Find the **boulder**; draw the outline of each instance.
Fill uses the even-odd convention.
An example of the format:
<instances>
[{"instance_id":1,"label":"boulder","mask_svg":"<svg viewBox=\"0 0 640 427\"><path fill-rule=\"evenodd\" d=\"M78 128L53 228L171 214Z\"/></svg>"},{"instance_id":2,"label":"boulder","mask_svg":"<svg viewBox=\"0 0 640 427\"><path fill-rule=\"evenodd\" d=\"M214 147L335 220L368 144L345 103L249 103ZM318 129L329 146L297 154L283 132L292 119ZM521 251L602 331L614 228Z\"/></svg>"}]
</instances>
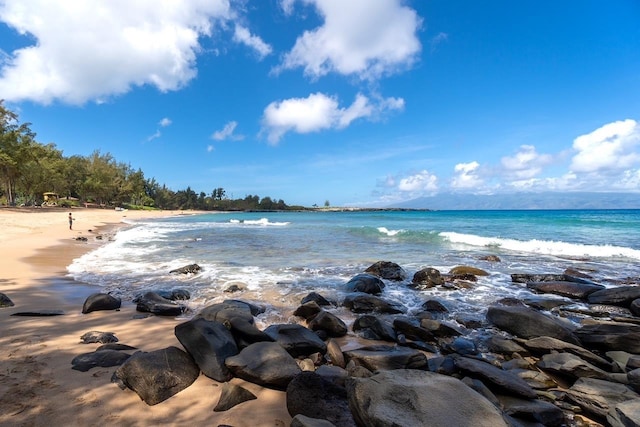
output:
<instances>
[{"instance_id":1,"label":"boulder","mask_svg":"<svg viewBox=\"0 0 640 427\"><path fill-rule=\"evenodd\" d=\"M170 271L169 273L171 274L175 273L180 274L194 274L200 272L202 269L199 265L194 263L195 264L190 264Z\"/></svg>"},{"instance_id":2,"label":"boulder","mask_svg":"<svg viewBox=\"0 0 640 427\"><path fill-rule=\"evenodd\" d=\"M523 283L525 284L531 282L557 281L561 281L565 280L565 274L535 274L519 273L515 273L511 275L512 282L517 283Z\"/></svg>"},{"instance_id":3,"label":"boulder","mask_svg":"<svg viewBox=\"0 0 640 427\"><path fill-rule=\"evenodd\" d=\"M234 300L225 300L224 302L211 305L204 308L198 313L197 313L195 317L201 317L212 321L216 321L223 323L235 317L240 317L252 325L254 322L254 315L250 304Z\"/></svg>"},{"instance_id":4,"label":"boulder","mask_svg":"<svg viewBox=\"0 0 640 427\"><path fill-rule=\"evenodd\" d=\"M180 324L175 327L175 335L185 349L192 357L204 375L219 382L224 382L231 379L232 375L225 364L226 358L238 354L238 348L232 334L223 324L213 321L209 321L203 318L197 318Z\"/></svg>"},{"instance_id":5,"label":"boulder","mask_svg":"<svg viewBox=\"0 0 640 427\"><path fill-rule=\"evenodd\" d=\"M564 281L544 281L540 282L527 282L527 288L540 293L550 293L576 299L586 299L590 294L606 288L604 286L596 284L587 284Z\"/></svg>"},{"instance_id":6,"label":"boulder","mask_svg":"<svg viewBox=\"0 0 640 427\"><path fill-rule=\"evenodd\" d=\"M374 312L394 314L407 312L407 309L399 303L391 302L376 296L363 293L353 293L348 295L347 295L343 301L342 305L346 307L355 313L367 313Z\"/></svg>"},{"instance_id":7,"label":"boulder","mask_svg":"<svg viewBox=\"0 0 640 427\"><path fill-rule=\"evenodd\" d=\"M539 355L554 352L565 352L577 355L584 360L601 368L602 369L611 370L611 363L605 359L579 346L550 337L537 337L523 342L523 345L533 353Z\"/></svg>"},{"instance_id":8,"label":"boulder","mask_svg":"<svg viewBox=\"0 0 640 427\"><path fill-rule=\"evenodd\" d=\"M189 291L185 289L177 289L155 291L162 297L173 301L184 300L188 300L192 297Z\"/></svg>"},{"instance_id":9,"label":"boulder","mask_svg":"<svg viewBox=\"0 0 640 427\"><path fill-rule=\"evenodd\" d=\"M346 364L343 353L338 343L334 339L329 339L326 344L327 346L327 352L326 354L329 358L332 364L339 367L344 368L346 367Z\"/></svg>"},{"instance_id":10,"label":"boulder","mask_svg":"<svg viewBox=\"0 0 640 427\"><path fill-rule=\"evenodd\" d=\"M405 337L412 340L427 341L433 341L435 338L432 332L420 326L420 320L410 317L402 316L394 319L393 326L397 333L405 335Z\"/></svg>"},{"instance_id":11,"label":"boulder","mask_svg":"<svg viewBox=\"0 0 640 427\"><path fill-rule=\"evenodd\" d=\"M323 309L314 301L308 301L297 308L293 313L296 316L303 317L306 321L316 316Z\"/></svg>"},{"instance_id":12,"label":"boulder","mask_svg":"<svg viewBox=\"0 0 640 427\"><path fill-rule=\"evenodd\" d=\"M345 369L338 366L330 365L320 365L314 372L329 381L340 386L344 387L346 378L348 378L349 374Z\"/></svg>"},{"instance_id":13,"label":"boulder","mask_svg":"<svg viewBox=\"0 0 640 427\"><path fill-rule=\"evenodd\" d=\"M463 334L463 331L457 326L451 323L437 320L427 319L420 319L420 327L430 332L433 336L440 337L445 337L458 336Z\"/></svg>"},{"instance_id":14,"label":"boulder","mask_svg":"<svg viewBox=\"0 0 640 427\"><path fill-rule=\"evenodd\" d=\"M422 290L425 289L443 285L444 283L444 279L441 274L439 270L430 267L419 270L415 273L412 279L411 287Z\"/></svg>"},{"instance_id":15,"label":"boulder","mask_svg":"<svg viewBox=\"0 0 640 427\"><path fill-rule=\"evenodd\" d=\"M495 335L491 335L491 336L486 343L488 347L489 351L496 353L505 354L510 354L517 353L521 355L524 355L528 353L526 349L516 342L514 340Z\"/></svg>"},{"instance_id":16,"label":"boulder","mask_svg":"<svg viewBox=\"0 0 640 427\"><path fill-rule=\"evenodd\" d=\"M81 341L85 344L96 343L101 343L101 344L118 342L118 339L113 332L88 331L80 337Z\"/></svg>"},{"instance_id":17,"label":"boulder","mask_svg":"<svg viewBox=\"0 0 640 427\"><path fill-rule=\"evenodd\" d=\"M277 343L271 342L259 342L250 345L242 350L238 355L227 358L225 364L237 377L256 384L277 389L284 390L292 379L301 372L300 368L293 357L281 346Z\"/></svg>"},{"instance_id":18,"label":"boulder","mask_svg":"<svg viewBox=\"0 0 640 427\"><path fill-rule=\"evenodd\" d=\"M585 361L576 355L568 353L552 353L544 355L537 363L537 367L544 371L548 371L553 373L560 374L573 379L582 378L593 378L605 380L611 380L610 374Z\"/></svg>"},{"instance_id":19,"label":"boulder","mask_svg":"<svg viewBox=\"0 0 640 427\"><path fill-rule=\"evenodd\" d=\"M630 310L634 316L639 317L640 317L640 298L636 299L634 299L629 306Z\"/></svg>"},{"instance_id":20,"label":"boulder","mask_svg":"<svg viewBox=\"0 0 640 427\"><path fill-rule=\"evenodd\" d=\"M383 279L395 281L400 281L405 280L407 275L404 269L397 264L393 262L385 261L378 261L366 269L365 272L374 275Z\"/></svg>"},{"instance_id":21,"label":"boulder","mask_svg":"<svg viewBox=\"0 0 640 427\"><path fill-rule=\"evenodd\" d=\"M593 293L589 295L588 300L589 304L605 304L629 307L633 300L640 298L640 286L634 285L630 285L626 286L620 286L613 288L608 288Z\"/></svg>"},{"instance_id":22,"label":"boulder","mask_svg":"<svg viewBox=\"0 0 640 427\"><path fill-rule=\"evenodd\" d=\"M295 324L277 324L268 326L263 332L270 337L281 346L290 354L294 357L309 355L318 352L324 354L326 353L326 344L311 330L301 325Z\"/></svg>"},{"instance_id":23,"label":"boulder","mask_svg":"<svg viewBox=\"0 0 640 427\"><path fill-rule=\"evenodd\" d=\"M425 354L418 350L398 346L378 345L376 346L369 346L343 352L348 363L352 361L356 364L364 367L371 371L401 369L428 369L428 362Z\"/></svg>"},{"instance_id":24,"label":"boulder","mask_svg":"<svg viewBox=\"0 0 640 427\"><path fill-rule=\"evenodd\" d=\"M303 415L311 418L322 419L326 420L338 426L356 426L349 408L346 391L344 387L339 386L332 382L313 372L303 372L295 377L289 384L286 391L286 398L287 410L292 417L299 415Z\"/></svg>"},{"instance_id":25,"label":"boulder","mask_svg":"<svg viewBox=\"0 0 640 427\"><path fill-rule=\"evenodd\" d=\"M627 427L631 426L635 427L640 426L640 399L633 399L618 404L612 409L611 409L607 415L607 420L612 427Z\"/></svg>"},{"instance_id":26,"label":"boulder","mask_svg":"<svg viewBox=\"0 0 640 427\"><path fill-rule=\"evenodd\" d=\"M95 367L107 367L118 366L125 362L130 356L129 354L116 350L103 349L88 353L84 353L73 358L72 363L72 369L85 372Z\"/></svg>"},{"instance_id":27,"label":"boulder","mask_svg":"<svg viewBox=\"0 0 640 427\"><path fill-rule=\"evenodd\" d=\"M301 300L301 304L304 304L311 301L315 301L319 306L326 306L333 305L331 302L321 295L315 292L311 292Z\"/></svg>"},{"instance_id":28,"label":"boulder","mask_svg":"<svg viewBox=\"0 0 640 427\"><path fill-rule=\"evenodd\" d=\"M137 299L137 303L136 310L140 312L146 312L162 316L180 316L185 310L185 306L177 304L174 301L164 298L155 292L147 292Z\"/></svg>"},{"instance_id":29,"label":"boulder","mask_svg":"<svg viewBox=\"0 0 640 427\"><path fill-rule=\"evenodd\" d=\"M396 333L392 326L387 322L375 316L369 315L364 315L357 318L354 322L352 328L354 332L359 332L366 339L390 341L391 342L396 342L397 338Z\"/></svg>"},{"instance_id":30,"label":"boulder","mask_svg":"<svg viewBox=\"0 0 640 427\"><path fill-rule=\"evenodd\" d=\"M506 371L481 360L455 355L453 359L456 368L464 374L481 380L490 388L528 399L533 399L537 396L534 390L530 387L528 383L513 373Z\"/></svg>"},{"instance_id":31,"label":"boulder","mask_svg":"<svg viewBox=\"0 0 640 427\"><path fill-rule=\"evenodd\" d=\"M344 285L344 289L348 292L361 292L366 294L377 295L381 294L385 286L384 282L379 278L371 274L358 274L352 278Z\"/></svg>"},{"instance_id":32,"label":"boulder","mask_svg":"<svg viewBox=\"0 0 640 427\"><path fill-rule=\"evenodd\" d=\"M605 322L581 326L576 332L576 334L586 347L607 351L615 350L620 351L625 351L634 354L640 354L640 325L610 322Z\"/></svg>"},{"instance_id":33,"label":"boulder","mask_svg":"<svg viewBox=\"0 0 640 427\"><path fill-rule=\"evenodd\" d=\"M465 276L469 275L476 276L489 276L489 273L479 268L468 266L456 266L449 271L449 275L454 276Z\"/></svg>"},{"instance_id":34,"label":"boulder","mask_svg":"<svg viewBox=\"0 0 640 427\"><path fill-rule=\"evenodd\" d=\"M461 355L477 355L480 353L477 347L474 342L468 339L461 337L457 337L449 343L442 344L442 351L445 353L455 353Z\"/></svg>"},{"instance_id":35,"label":"boulder","mask_svg":"<svg viewBox=\"0 0 640 427\"><path fill-rule=\"evenodd\" d=\"M497 327L518 337L528 339L543 336L550 336L573 344L580 345L580 342L574 333L563 323L559 320L533 309L523 306L514 306L494 305L489 307L487 314L487 320Z\"/></svg>"},{"instance_id":36,"label":"boulder","mask_svg":"<svg viewBox=\"0 0 640 427\"><path fill-rule=\"evenodd\" d=\"M325 331L329 337L340 337L346 335L348 330L346 324L340 318L329 312L321 310L314 318L308 322L308 327L313 331Z\"/></svg>"},{"instance_id":37,"label":"boulder","mask_svg":"<svg viewBox=\"0 0 640 427\"><path fill-rule=\"evenodd\" d=\"M579 378L570 388L565 391L568 399L578 405L586 412L602 417L606 417L610 410L620 403L640 398L640 396L622 384L591 378Z\"/></svg>"},{"instance_id":38,"label":"boulder","mask_svg":"<svg viewBox=\"0 0 640 427\"><path fill-rule=\"evenodd\" d=\"M307 417L301 414L299 414L293 417L291 422L290 427L336 427L335 424L323 419L320 419Z\"/></svg>"},{"instance_id":39,"label":"boulder","mask_svg":"<svg viewBox=\"0 0 640 427\"><path fill-rule=\"evenodd\" d=\"M457 379L430 372L404 369L380 372L369 378L352 378L347 380L347 394L351 411L358 425L363 426L462 427L496 427L507 426L500 411L489 401Z\"/></svg>"},{"instance_id":40,"label":"boulder","mask_svg":"<svg viewBox=\"0 0 640 427\"><path fill-rule=\"evenodd\" d=\"M192 384L200 374L200 370L191 357L183 351L173 346L167 348L150 352L136 352L117 369L112 377L112 381L118 383L121 388L127 387L137 393L144 402L151 406L159 403L178 393Z\"/></svg>"},{"instance_id":41,"label":"boulder","mask_svg":"<svg viewBox=\"0 0 640 427\"><path fill-rule=\"evenodd\" d=\"M272 342L273 339L244 318L238 317L233 317L223 322L225 327L229 329L235 340L237 345L240 349L244 348L251 344L258 342Z\"/></svg>"},{"instance_id":42,"label":"boulder","mask_svg":"<svg viewBox=\"0 0 640 427\"><path fill-rule=\"evenodd\" d=\"M121 308L121 302L120 298L116 298L111 295L103 293L94 293L89 296L85 301L82 309L82 313L85 314L95 311L106 310L115 310Z\"/></svg>"},{"instance_id":43,"label":"boulder","mask_svg":"<svg viewBox=\"0 0 640 427\"><path fill-rule=\"evenodd\" d=\"M0 308L7 307L11 307L15 305L12 301L6 294L2 293L0 293Z\"/></svg>"},{"instance_id":44,"label":"boulder","mask_svg":"<svg viewBox=\"0 0 640 427\"><path fill-rule=\"evenodd\" d=\"M40 310L36 310L12 313L11 316L24 317L50 317L64 315L64 311L59 309L42 309Z\"/></svg>"},{"instance_id":45,"label":"boulder","mask_svg":"<svg viewBox=\"0 0 640 427\"><path fill-rule=\"evenodd\" d=\"M213 412L218 412L225 411L232 408L237 405L247 401L258 399L255 395L248 390L240 386L229 383L224 383L221 387L221 394L218 402Z\"/></svg>"},{"instance_id":46,"label":"boulder","mask_svg":"<svg viewBox=\"0 0 640 427\"><path fill-rule=\"evenodd\" d=\"M546 427L552 427L565 425L565 419L563 411L554 404L540 400L526 400L508 396L499 396L499 400L505 414L513 417L531 422L536 422Z\"/></svg>"}]
</instances>

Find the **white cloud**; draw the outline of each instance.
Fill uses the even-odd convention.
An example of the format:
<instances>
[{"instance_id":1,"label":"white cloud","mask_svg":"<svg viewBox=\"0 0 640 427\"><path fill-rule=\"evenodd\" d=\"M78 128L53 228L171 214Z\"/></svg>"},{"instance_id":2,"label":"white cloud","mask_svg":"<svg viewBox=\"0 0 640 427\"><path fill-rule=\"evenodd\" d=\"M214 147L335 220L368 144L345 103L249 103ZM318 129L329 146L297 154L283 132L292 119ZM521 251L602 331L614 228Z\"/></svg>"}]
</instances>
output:
<instances>
[{"instance_id":1,"label":"white cloud","mask_svg":"<svg viewBox=\"0 0 640 427\"><path fill-rule=\"evenodd\" d=\"M161 134L160 130L157 130L156 132L148 137L147 138L147 142L153 141L155 139L160 138L162 134Z\"/></svg>"},{"instance_id":2,"label":"white cloud","mask_svg":"<svg viewBox=\"0 0 640 427\"><path fill-rule=\"evenodd\" d=\"M0 20L21 33L31 35L35 40L33 45L13 51L9 60L4 62L0 74L0 92L3 98L10 101L29 100L46 105L56 100L73 104L82 104L90 100L101 102L106 98L128 92L134 86L151 85L164 92L179 89L196 76L195 64L196 54L200 51L199 36L211 36L214 23L230 19L229 0L195 0L187 2L177 2L170 0L111 0L102 2L54 0L5 0L0 3Z\"/></svg>"},{"instance_id":3,"label":"white cloud","mask_svg":"<svg viewBox=\"0 0 640 427\"><path fill-rule=\"evenodd\" d=\"M259 36L252 35L248 29L240 25L236 25L233 40L237 42L245 45L253 49L258 55L261 60L272 52L272 47L268 44L263 41Z\"/></svg>"},{"instance_id":4,"label":"white cloud","mask_svg":"<svg viewBox=\"0 0 640 427\"><path fill-rule=\"evenodd\" d=\"M229 139L237 141L244 139L244 135L240 135L234 134L236 128L238 123L235 121L229 121L220 131L216 131L212 134L211 138L215 140L221 141Z\"/></svg>"},{"instance_id":5,"label":"white cloud","mask_svg":"<svg viewBox=\"0 0 640 427\"><path fill-rule=\"evenodd\" d=\"M437 183L437 176L432 174L428 170L423 170L418 173L405 178L401 179L398 185L398 189L403 192L416 193L420 194L425 193L431 193L436 192L438 188Z\"/></svg>"},{"instance_id":6,"label":"white cloud","mask_svg":"<svg viewBox=\"0 0 640 427\"><path fill-rule=\"evenodd\" d=\"M517 153L513 157L506 156L501 159L501 164L508 174L514 176L516 179L521 180L532 178L539 174L544 166L548 165L553 159L551 155L537 153L535 147L531 145L522 145Z\"/></svg>"},{"instance_id":7,"label":"white cloud","mask_svg":"<svg viewBox=\"0 0 640 427\"><path fill-rule=\"evenodd\" d=\"M315 93L306 98L294 98L273 102L265 108L262 121L262 132L267 132L267 138L270 143L275 144L288 132L292 131L303 134L330 129L341 129L347 127L355 120L361 118L369 118L374 119L390 110L399 109L404 106L403 100L395 98L384 99L373 103L369 98L361 94L357 95L353 103L348 108L340 108L337 98L320 93Z\"/></svg>"},{"instance_id":8,"label":"white cloud","mask_svg":"<svg viewBox=\"0 0 640 427\"><path fill-rule=\"evenodd\" d=\"M421 26L422 20L413 9L404 6L402 0L300 0L313 5L324 20L323 25L312 31L306 31L297 40L292 50L285 55L283 62L278 70L303 67L306 75L316 78L334 72L345 75L355 75L363 79L375 79L411 66L415 61L421 49L420 41L416 34ZM285 12L292 10L292 1L282 1L281 6Z\"/></svg>"},{"instance_id":9,"label":"white cloud","mask_svg":"<svg viewBox=\"0 0 640 427\"><path fill-rule=\"evenodd\" d=\"M636 146L640 145L640 125L634 120L628 119L623 121L617 121L605 125L588 134L582 135L576 138L573 143L573 147L577 154L572 158L571 170L575 172L584 172L588 173L599 172L622 171L640 163L640 156L636 150Z\"/></svg>"},{"instance_id":10,"label":"white cloud","mask_svg":"<svg viewBox=\"0 0 640 427\"><path fill-rule=\"evenodd\" d=\"M439 45L447 41L448 39L448 34L443 32L440 32L429 40L429 43L431 47L431 52L435 52Z\"/></svg>"},{"instance_id":11,"label":"white cloud","mask_svg":"<svg viewBox=\"0 0 640 427\"><path fill-rule=\"evenodd\" d=\"M295 0L280 0L280 6L283 11L286 15L290 15L293 13Z\"/></svg>"},{"instance_id":12,"label":"white cloud","mask_svg":"<svg viewBox=\"0 0 640 427\"><path fill-rule=\"evenodd\" d=\"M451 183L451 187L455 189L477 189L484 183L483 179L479 175L479 163L475 161L467 163L460 163L454 166L455 175L452 179Z\"/></svg>"},{"instance_id":13,"label":"white cloud","mask_svg":"<svg viewBox=\"0 0 640 427\"><path fill-rule=\"evenodd\" d=\"M162 127L166 127L172 124L172 121L168 118L164 117L166 118L161 119L158 125Z\"/></svg>"}]
</instances>

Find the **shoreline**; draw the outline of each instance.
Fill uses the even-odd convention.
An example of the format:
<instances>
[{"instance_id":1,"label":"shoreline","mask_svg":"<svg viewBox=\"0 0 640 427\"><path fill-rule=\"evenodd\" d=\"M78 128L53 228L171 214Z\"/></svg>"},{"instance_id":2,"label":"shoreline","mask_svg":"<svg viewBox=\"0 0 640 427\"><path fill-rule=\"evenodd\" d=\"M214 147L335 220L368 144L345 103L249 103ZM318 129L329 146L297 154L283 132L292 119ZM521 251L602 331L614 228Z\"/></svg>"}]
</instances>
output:
<instances>
[{"instance_id":1,"label":"shoreline","mask_svg":"<svg viewBox=\"0 0 640 427\"><path fill-rule=\"evenodd\" d=\"M288 425L291 419L286 409L284 393L267 389L236 379L231 381L252 391L259 399L219 413L212 412L220 396L220 385L201 374L192 386L159 405L149 407L131 390L121 390L109 381L115 368L95 368L88 372L81 372L70 369L73 357L95 350L99 344L81 344L80 336L89 331L114 332L121 342L147 352L171 346L182 348L173 332L174 327L185 320L155 316L139 318L134 304L124 304L119 311L103 311L81 314L82 305L87 296L99 290L93 286L76 282L66 276L66 267L76 258L108 242L91 239L87 242L75 241L75 237L94 237L99 234L107 235L129 225L121 221L160 218L184 214L176 211L115 211L100 209L0 209L0 224L3 234L0 244L0 266L5 273L0 281L0 291L10 297L16 306L0 308L0 425L35 426L66 425L73 426L95 425L96 421L124 426L171 425L188 423L192 425L231 424L237 427L260 425ZM15 317L12 313L47 309L64 311L64 315L48 317ZM73 230L68 230L68 211L75 217ZM256 413L261 421L256 423Z\"/></svg>"}]
</instances>

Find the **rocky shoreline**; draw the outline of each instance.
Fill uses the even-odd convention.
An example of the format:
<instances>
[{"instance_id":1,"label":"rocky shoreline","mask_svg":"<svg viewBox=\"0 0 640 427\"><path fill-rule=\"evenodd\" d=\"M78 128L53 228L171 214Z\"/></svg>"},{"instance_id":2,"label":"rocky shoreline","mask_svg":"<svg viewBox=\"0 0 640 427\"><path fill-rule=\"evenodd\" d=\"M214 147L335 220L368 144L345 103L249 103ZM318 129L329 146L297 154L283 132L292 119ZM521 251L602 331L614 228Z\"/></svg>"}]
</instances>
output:
<instances>
[{"instance_id":1,"label":"rocky shoreline","mask_svg":"<svg viewBox=\"0 0 640 427\"><path fill-rule=\"evenodd\" d=\"M458 315L452 318L447 307L456 302L426 297L421 311L409 314L404 306L384 298L386 283L406 280L404 269L393 262L380 261L343 285L348 294L342 301L331 301L312 291L294 311L301 323L272 325L260 331L253 320L266 308L258 302L231 299L205 308L175 327L175 335L183 348L172 346L147 353L118 342L117 334L93 331L82 336L84 344L101 343L94 351L79 354L71 361L73 369L88 373L94 367L115 367L111 380L122 388L134 390L147 405L156 405L190 386L202 374L224 387L214 411L225 411L257 396L227 381L235 377L261 386L286 392L287 409L293 420L290 426L434 426L438 425L511 426L640 426L640 287L635 283L606 287L592 281L588 275L577 271L546 275L512 274L514 284L525 284L531 291L530 298L501 300L487 308L486 317ZM432 267L416 272L409 286L419 291L435 287L463 286L488 273L471 266L459 266L444 275ZM166 293L146 292L136 299L139 315L177 316L184 310L188 292L178 289ZM122 301L108 294L95 294L87 298L82 310L89 317L93 311L118 310ZM377 343L343 351L338 341L348 335ZM350 327L332 312L338 306L347 308L358 316ZM37 316L64 314L48 310L40 312L17 312L12 315ZM197 264L174 271L178 274L199 274ZM13 302L5 295L0 295L0 306L10 306ZM589 309L577 309L568 299L585 304Z\"/></svg>"}]
</instances>

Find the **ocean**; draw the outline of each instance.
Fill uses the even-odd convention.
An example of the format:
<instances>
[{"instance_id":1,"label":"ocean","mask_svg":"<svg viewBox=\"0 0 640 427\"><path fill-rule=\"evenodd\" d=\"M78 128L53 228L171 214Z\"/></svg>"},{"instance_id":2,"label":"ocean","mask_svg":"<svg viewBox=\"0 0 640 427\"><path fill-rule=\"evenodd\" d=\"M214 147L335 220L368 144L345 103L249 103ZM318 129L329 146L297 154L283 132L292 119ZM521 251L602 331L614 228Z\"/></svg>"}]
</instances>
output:
<instances>
[{"instance_id":1,"label":"ocean","mask_svg":"<svg viewBox=\"0 0 640 427\"><path fill-rule=\"evenodd\" d=\"M128 302L146 290L187 289L192 295L185 318L208 305L230 298L259 302L268 309L256 320L262 325L300 320L291 315L304 296L313 291L338 302L345 294L341 286L376 261L392 261L403 267L408 274L404 282L388 282L382 297L405 304L410 313L419 309L425 300L436 297L451 303L453 316L460 312L482 316L488 305L503 297L523 298L532 294L524 284L511 283L511 273L563 273L568 267L590 274L595 282L611 287L623 282L640 283L640 210L538 210L534 211L390 211L218 213L179 216L158 220L135 222L117 232L113 240L74 260L68 267L68 275L78 282L99 286ZM490 272L468 288L415 291L407 286L415 272L426 267L435 267L443 273L458 265L470 265ZM168 271L193 263L200 265L203 272L193 275L175 275ZM486 255L497 255L499 262L482 260ZM349 317L346 309L338 308L339 314ZM224 292L235 285L240 291Z\"/></svg>"}]
</instances>

